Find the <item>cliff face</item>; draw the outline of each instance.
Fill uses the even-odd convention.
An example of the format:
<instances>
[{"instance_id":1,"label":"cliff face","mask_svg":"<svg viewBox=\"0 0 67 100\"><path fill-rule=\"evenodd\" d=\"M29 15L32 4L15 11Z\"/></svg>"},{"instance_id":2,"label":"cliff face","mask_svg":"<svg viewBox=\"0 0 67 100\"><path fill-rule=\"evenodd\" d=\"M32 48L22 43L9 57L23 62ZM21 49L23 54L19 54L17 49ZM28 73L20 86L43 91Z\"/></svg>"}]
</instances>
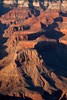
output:
<instances>
[{"instance_id":1,"label":"cliff face","mask_svg":"<svg viewBox=\"0 0 67 100\"><path fill-rule=\"evenodd\" d=\"M9 4L14 5L15 4L20 6L21 7L29 7L30 5L38 7L44 7L42 6L48 7L49 5L49 8L56 9L60 8L60 1L54 2L49 2L48 4L48 2L44 0L40 1L42 0L36 0L38 1L34 0L29 1L31 0L2 0L4 1L1 0L0 3ZM67 1L63 1L62 5L64 8L65 10L67 7Z\"/></svg>"},{"instance_id":2,"label":"cliff face","mask_svg":"<svg viewBox=\"0 0 67 100\"><path fill-rule=\"evenodd\" d=\"M3 0L3 3L8 4L13 4L17 3L16 0Z\"/></svg>"},{"instance_id":3,"label":"cliff face","mask_svg":"<svg viewBox=\"0 0 67 100\"><path fill-rule=\"evenodd\" d=\"M67 42L67 25L66 20L67 22L67 16L66 18L67 13L61 13L55 10L50 11L44 11L40 8L37 8L37 10L41 13L36 16L36 10L34 10L34 14L32 13L30 9L25 9L18 8L11 10L7 13L2 15L0 18L0 34L1 32L0 39L0 83L0 94L5 95L11 96L9 100L18 100L17 98L20 97L22 97L19 100L64 100L64 98L67 98L67 54L67 45L65 45ZM11 99L13 97L17 97L15 98L17 99ZM32 99L27 99L26 97L30 98ZM0 100L4 100L5 99L0 99ZM23 96L25 99L22 98Z\"/></svg>"},{"instance_id":4,"label":"cliff face","mask_svg":"<svg viewBox=\"0 0 67 100\"><path fill-rule=\"evenodd\" d=\"M41 9L42 7L45 8L40 4L44 5L40 2L36 2L38 3L40 7L37 8L33 6L33 3L35 6L35 2L31 3L32 0L28 0L29 2L25 2L27 1L25 0L24 6L27 3L28 3L29 7L30 8L31 4L34 9L28 9L24 8L25 9L19 8L19 7L9 10L10 8L4 6L2 11L2 7L0 5L0 9L2 12L0 16L1 16L0 19L0 95L0 100L66 100L67 98L67 22L67 14L66 12L62 12L55 10L45 10ZM22 0L13 0L6 2L5 0L3 1L5 2L1 2L3 7L3 3L13 4L17 4L18 7L19 5L21 1L21 7L23 6ZM58 6L59 7L55 7L53 2L52 4L49 3L50 7L49 5L48 8L61 8ZM8 95L10 97L6 98L1 95ZM56 3L55 4L61 4L59 3L60 2ZM40 0L38 1L42 1L44 0ZM5 99L1 98L4 97Z\"/></svg>"}]
</instances>

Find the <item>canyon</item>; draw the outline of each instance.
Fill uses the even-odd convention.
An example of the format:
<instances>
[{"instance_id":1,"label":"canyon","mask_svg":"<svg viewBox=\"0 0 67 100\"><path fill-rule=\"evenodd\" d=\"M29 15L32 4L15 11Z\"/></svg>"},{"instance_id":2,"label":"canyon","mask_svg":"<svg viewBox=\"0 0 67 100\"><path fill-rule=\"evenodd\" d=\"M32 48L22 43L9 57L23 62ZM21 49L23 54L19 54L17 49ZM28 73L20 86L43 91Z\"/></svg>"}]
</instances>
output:
<instances>
[{"instance_id":1,"label":"canyon","mask_svg":"<svg viewBox=\"0 0 67 100\"><path fill-rule=\"evenodd\" d=\"M66 6L64 10L57 8L59 9L54 9L55 7L51 9L50 10L50 6L46 9L39 7L41 6L37 7L34 6L33 9L29 7L26 6L24 6L28 8L18 7L9 7L10 4L14 5L13 4L13 3L20 2L20 0L14 0L10 2L10 0L9 0L8 5L8 6L6 6L2 5L2 12L0 12L0 99L3 100L66 100L67 98L67 15ZM2 2L6 4L8 2L5 0ZM66 4L66 3L64 4L65 6Z\"/></svg>"}]
</instances>

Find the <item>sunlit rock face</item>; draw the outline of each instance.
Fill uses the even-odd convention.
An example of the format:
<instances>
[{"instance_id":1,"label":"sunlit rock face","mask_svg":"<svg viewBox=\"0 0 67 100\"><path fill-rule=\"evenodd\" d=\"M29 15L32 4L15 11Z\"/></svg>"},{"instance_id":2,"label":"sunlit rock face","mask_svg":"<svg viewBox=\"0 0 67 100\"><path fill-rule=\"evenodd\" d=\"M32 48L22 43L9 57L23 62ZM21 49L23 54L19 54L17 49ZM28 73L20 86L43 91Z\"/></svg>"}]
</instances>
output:
<instances>
[{"instance_id":1,"label":"sunlit rock face","mask_svg":"<svg viewBox=\"0 0 67 100\"><path fill-rule=\"evenodd\" d=\"M44 10L41 7L41 2L43 0L39 0L40 2L36 2L33 0L27 0L29 1L24 0L13 0L6 2L8 0L0 0L2 4L0 7L1 12L2 11L0 19L0 96L0 100L5 100L1 98L2 95L6 100L9 100L3 96L4 95L8 95L10 100L66 100L67 96L67 22L67 12L60 12L60 10L48 10L50 7L53 9L57 7L54 7L54 4L55 3L50 3L48 4L53 6L49 6L48 6L47 10ZM32 9L20 8L17 6L24 7L28 7L27 5L31 6L30 5L29 3L31 3L30 1L34 1L32 5L33 6L40 6L40 7L33 7L33 12L32 14ZM15 5L18 5L12 9L7 7L7 4L6 6L2 7L4 6L3 5L3 3ZM58 1L55 5L61 5L60 4ZM47 5L47 2L44 3L43 5ZM15 97L15 99L11 99L14 97ZM61 8L59 6L57 8ZM66 2L65 6L67 4ZM3 10L1 8L3 8Z\"/></svg>"},{"instance_id":2,"label":"sunlit rock face","mask_svg":"<svg viewBox=\"0 0 67 100\"><path fill-rule=\"evenodd\" d=\"M16 0L4 0L3 3L8 4L13 4L17 3Z\"/></svg>"},{"instance_id":3,"label":"sunlit rock face","mask_svg":"<svg viewBox=\"0 0 67 100\"><path fill-rule=\"evenodd\" d=\"M34 5L32 6L41 7L39 6L44 7L42 6L48 7L49 5L49 8L54 9L59 9L60 7L60 0L56 2L51 2L49 1L48 3L48 0L45 1L45 0L40 1L42 0L31 0L33 1L27 0L2 0L4 1L1 0L0 3L9 4L14 5L15 4L19 6L20 7L29 7L29 5ZM63 10L67 8L67 1L65 0L61 3L62 7ZM63 7L64 7L64 8L63 9Z\"/></svg>"}]
</instances>

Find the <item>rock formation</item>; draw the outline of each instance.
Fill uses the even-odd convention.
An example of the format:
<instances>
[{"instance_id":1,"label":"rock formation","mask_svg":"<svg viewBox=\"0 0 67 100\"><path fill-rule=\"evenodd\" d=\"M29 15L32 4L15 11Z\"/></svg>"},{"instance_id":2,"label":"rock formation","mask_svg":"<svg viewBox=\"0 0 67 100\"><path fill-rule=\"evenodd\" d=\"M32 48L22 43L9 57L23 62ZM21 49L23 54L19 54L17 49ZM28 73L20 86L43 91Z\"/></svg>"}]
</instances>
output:
<instances>
[{"instance_id":1,"label":"rock formation","mask_svg":"<svg viewBox=\"0 0 67 100\"><path fill-rule=\"evenodd\" d=\"M14 8L7 13L2 15L0 18L0 34L1 32L0 39L0 95L1 100L3 97L6 98L8 99L6 100L13 100L17 99L22 100L20 99L27 100L63 100L67 98L67 39L67 22L66 24L67 16L67 12L65 11L61 13L58 9L58 11L51 10L44 10L41 8L37 8L32 11L29 9ZM2 55L4 55L5 53L5 56Z\"/></svg>"},{"instance_id":2,"label":"rock formation","mask_svg":"<svg viewBox=\"0 0 67 100\"><path fill-rule=\"evenodd\" d=\"M43 0L30 0L32 1L28 0L2 0L4 1L1 0L0 3L1 3L9 5L14 5L20 7L32 7L32 6L36 7L40 7L44 9L48 7L51 9L60 9L60 5L60 0L56 0L56 2L51 2L53 1L49 0L49 2L46 0L47 1ZM64 9L62 10L67 9L67 4L66 0L63 0L63 2L61 4L62 5L61 9Z\"/></svg>"}]
</instances>

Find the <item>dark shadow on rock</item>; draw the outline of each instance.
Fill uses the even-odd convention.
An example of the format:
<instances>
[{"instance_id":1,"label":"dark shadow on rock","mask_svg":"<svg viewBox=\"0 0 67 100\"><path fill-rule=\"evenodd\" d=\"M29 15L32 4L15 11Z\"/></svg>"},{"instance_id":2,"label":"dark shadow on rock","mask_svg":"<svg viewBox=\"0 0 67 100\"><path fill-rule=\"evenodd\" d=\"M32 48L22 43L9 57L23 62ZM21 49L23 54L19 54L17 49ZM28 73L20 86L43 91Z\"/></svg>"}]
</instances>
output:
<instances>
[{"instance_id":1,"label":"dark shadow on rock","mask_svg":"<svg viewBox=\"0 0 67 100\"><path fill-rule=\"evenodd\" d=\"M67 60L66 62L67 56L67 46L61 43L59 43L59 39L65 35L61 32L60 32L58 24L55 22L59 21L57 22L62 22L63 20L61 17L61 21L59 18L55 18L54 23L50 24L47 26L45 24L41 23L41 26L43 30L44 28L45 32L41 33L30 34L29 36L29 40L31 38L35 40L36 38L42 36L40 35L45 35L45 37L52 39L54 39L58 42L54 43L56 42L48 42L44 41L40 42L37 43L34 48L37 50L40 55L42 55L42 57L47 67L49 66L50 68L56 72L56 74L60 75L61 76L65 76L66 78L67 74L66 72L67 68L66 65L67 67ZM55 29L56 27L58 30L57 32Z\"/></svg>"},{"instance_id":2,"label":"dark shadow on rock","mask_svg":"<svg viewBox=\"0 0 67 100\"><path fill-rule=\"evenodd\" d=\"M57 86L56 88L55 83L47 74L43 73L40 75L42 75L45 80L46 78L46 80L50 85L51 86L57 89Z\"/></svg>"},{"instance_id":3,"label":"dark shadow on rock","mask_svg":"<svg viewBox=\"0 0 67 100\"><path fill-rule=\"evenodd\" d=\"M18 5L18 0L16 0L16 8Z\"/></svg>"},{"instance_id":4,"label":"dark shadow on rock","mask_svg":"<svg viewBox=\"0 0 67 100\"><path fill-rule=\"evenodd\" d=\"M0 65L0 71L5 67ZM1 88L1 84L0 82L0 86Z\"/></svg>"},{"instance_id":5,"label":"dark shadow on rock","mask_svg":"<svg viewBox=\"0 0 67 100\"><path fill-rule=\"evenodd\" d=\"M29 4L29 6L30 10L31 8L34 9L33 2L33 0L28 0Z\"/></svg>"},{"instance_id":6,"label":"dark shadow on rock","mask_svg":"<svg viewBox=\"0 0 67 100\"><path fill-rule=\"evenodd\" d=\"M64 34L62 32L54 30L49 30L51 31L47 31L45 34L46 37L52 39L56 39L58 42L60 38L64 36Z\"/></svg>"},{"instance_id":7,"label":"dark shadow on rock","mask_svg":"<svg viewBox=\"0 0 67 100\"><path fill-rule=\"evenodd\" d=\"M59 41L59 37L60 38L65 35L61 32L60 33L60 29L57 23L58 22L62 22L64 20L61 18L55 18L54 21L54 23L50 24L47 26L45 24L41 23L41 26L44 31L45 29L45 31L44 35L48 38L53 39L57 39L55 40ZM57 28L58 30L58 31L54 29Z\"/></svg>"},{"instance_id":8,"label":"dark shadow on rock","mask_svg":"<svg viewBox=\"0 0 67 100\"><path fill-rule=\"evenodd\" d=\"M33 100L31 98L27 97L23 97L23 94L22 97L18 97L5 95L0 94L0 100Z\"/></svg>"},{"instance_id":9,"label":"dark shadow on rock","mask_svg":"<svg viewBox=\"0 0 67 100\"><path fill-rule=\"evenodd\" d=\"M67 100L66 96L65 94L61 100Z\"/></svg>"},{"instance_id":10,"label":"dark shadow on rock","mask_svg":"<svg viewBox=\"0 0 67 100\"><path fill-rule=\"evenodd\" d=\"M7 27L6 24L2 24L0 21L0 60L4 58L4 57L8 55L8 53L4 50L8 47L6 46L2 45L5 43L6 43L6 42L8 38L3 37L4 31Z\"/></svg>"},{"instance_id":11,"label":"dark shadow on rock","mask_svg":"<svg viewBox=\"0 0 67 100\"><path fill-rule=\"evenodd\" d=\"M25 78L26 82L29 86L34 87L31 77L26 74L22 68L23 77Z\"/></svg>"},{"instance_id":12,"label":"dark shadow on rock","mask_svg":"<svg viewBox=\"0 0 67 100\"><path fill-rule=\"evenodd\" d=\"M9 7L5 7L3 3L3 0L2 0L0 4L0 17L11 10Z\"/></svg>"},{"instance_id":13,"label":"dark shadow on rock","mask_svg":"<svg viewBox=\"0 0 67 100\"><path fill-rule=\"evenodd\" d=\"M55 22L59 22L57 21L62 22L63 22L63 18L62 17L58 17L54 19Z\"/></svg>"},{"instance_id":14,"label":"dark shadow on rock","mask_svg":"<svg viewBox=\"0 0 67 100\"><path fill-rule=\"evenodd\" d=\"M40 22L41 26L42 29L47 30L48 28L45 23L44 25L42 22Z\"/></svg>"},{"instance_id":15,"label":"dark shadow on rock","mask_svg":"<svg viewBox=\"0 0 67 100\"><path fill-rule=\"evenodd\" d=\"M47 68L53 70L56 74L60 76L64 76L67 77L67 71L66 73L67 69L67 46L61 43L53 44L55 43L51 44L49 43L51 42L44 43L46 42L39 42L39 43L35 45L35 48L42 57L45 63Z\"/></svg>"},{"instance_id":16,"label":"dark shadow on rock","mask_svg":"<svg viewBox=\"0 0 67 100\"><path fill-rule=\"evenodd\" d=\"M60 15L64 17L67 17L67 12L60 12Z\"/></svg>"},{"instance_id":17,"label":"dark shadow on rock","mask_svg":"<svg viewBox=\"0 0 67 100\"><path fill-rule=\"evenodd\" d=\"M43 35L44 35L44 32L36 32L38 33L29 34L28 36L28 40L34 40Z\"/></svg>"},{"instance_id":18,"label":"dark shadow on rock","mask_svg":"<svg viewBox=\"0 0 67 100\"><path fill-rule=\"evenodd\" d=\"M30 9L32 14L36 17L40 15L40 11L34 7L33 2L33 0L28 0L29 4L29 9Z\"/></svg>"},{"instance_id":19,"label":"dark shadow on rock","mask_svg":"<svg viewBox=\"0 0 67 100\"><path fill-rule=\"evenodd\" d=\"M26 87L27 89L37 92L41 94L45 93L44 92L43 88L39 86L34 86L32 87L31 85L30 87Z\"/></svg>"},{"instance_id":20,"label":"dark shadow on rock","mask_svg":"<svg viewBox=\"0 0 67 100\"><path fill-rule=\"evenodd\" d=\"M36 89L33 88L34 92L36 90L39 94L40 93L43 99L44 100L59 100L60 96L61 98L62 92L61 90L54 91L52 92L54 93L50 94L46 91L45 91L40 87L36 87ZM22 97L18 97L5 95L0 94L0 100L32 100L32 98L28 97L25 96L24 98L22 94L20 96ZM66 100L65 94L64 97L60 100ZM31 86L30 89L31 91ZM41 91L41 90L42 90L43 91ZM39 92L39 91L40 91L40 92Z\"/></svg>"},{"instance_id":21,"label":"dark shadow on rock","mask_svg":"<svg viewBox=\"0 0 67 100\"><path fill-rule=\"evenodd\" d=\"M28 13L28 17L32 17L30 13ZM27 17L27 19L28 19L28 18Z\"/></svg>"},{"instance_id":22,"label":"dark shadow on rock","mask_svg":"<svg viewBox=\"0 0 67 100\"><path fill-rule=\"evenodd\" d=\"M61 98L62 91L60 90L56 90L58 91L55 91L51 94L50 94L46 91L45 90L43 96L42 94L43 99L48 100L59 100L60 96Z\"/></svg>"},{"instance_id":23,"label":"dark shadow on rock","mask_svg":"<svg viewBox=\"0 0 67 100\"><path fill-rule=\"evenodd\" d=\"M48 51L56 48L57 44L57 43L52 42L48 42L44 40L45 41L41 41L39 42L35 45L35 49L40 53L40 52L44 52L48 50ZM55 47L54 48L54 46L55 46Z\"/></svg>"},{"instance_id":24,"label":"dark shadow on rock","mask_svg":"<svg viewBox=\"0 0 67 100\"><path fill-rule=\"evenodd\" d=\"M52 94L48 94L50 93L48 92L42 89L44 88L38 86L34 87L26 87L30 90L32 90L37 92L38 95L38 93L41 94L43 100L59 100L60 96L61 98L62 92L61 90L53 91ZM63 98L64 98L64 97L63 96ZM66 100L66 99L65 98L65 100Z\"/></svg>"},{"instance_id":25,"label":"dark shadow on rock","mask_svg":"<svg viewBox=\"0 0 67 100\"><path fill-rule=\"evenodd\" d=\"M41 23L41 29L45 30L43 31L31 34L28 35L28 39L30 40L34 40L39 37L43 35L48 38L51 39L56 39L58 43L59 39L60 38L64 36L65 35L61 32L60 31L58 24L55 22L51 24L50 23L47 27L45 24ZM58 28L58 31L55 30L55 28Z\"/></svg>"},{"instance_id":26,"label":"dark shadow on rock","mask_svg":"<svg viewBox=\"0 0 67 100\"><path fill-rule=\"evenodd\" d=\"M44 0L39 0L40 7L44 10L46 10L45 6L44 5Z\"/></svg>"},{"instance_id":27,"label":"dark shadow on rock","mask_svg":"<svg viewBox=\"0 0 67 100\"><path fill-rule=\"evenodd\" d=\"M25 25L24 27L23 25L23 30L29 30L30 28L30 26L29 25Z\"/></svg>"}]
</instances>

